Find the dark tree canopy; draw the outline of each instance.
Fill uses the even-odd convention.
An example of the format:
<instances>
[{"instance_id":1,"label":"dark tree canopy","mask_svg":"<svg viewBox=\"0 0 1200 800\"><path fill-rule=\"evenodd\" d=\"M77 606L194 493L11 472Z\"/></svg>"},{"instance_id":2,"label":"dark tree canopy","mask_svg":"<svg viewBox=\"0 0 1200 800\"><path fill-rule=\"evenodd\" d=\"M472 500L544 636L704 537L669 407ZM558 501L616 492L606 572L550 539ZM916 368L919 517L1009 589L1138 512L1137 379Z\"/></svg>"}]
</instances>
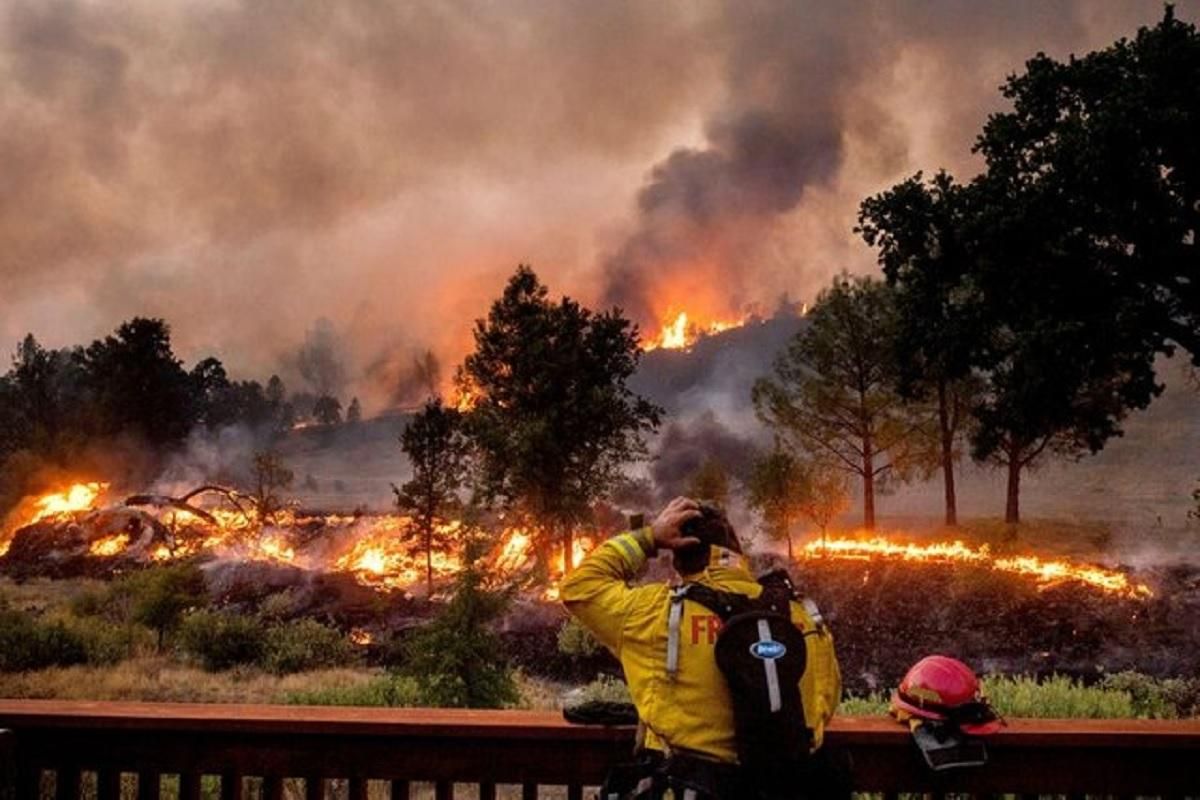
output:
<instances>
[{"instance_id":1,"label":"dark tree canopy","mask_svg":"<svg viewBox=\"0 0 1200 800\"><path fill-rule=\"evenodd\" d=\"M1039 231L1057 246L1083 262L1068 276L1082 295L1101 294L1101 311L1121 308L1113 334L1127 341L1124 350L1145 349L1168 353L1172 344L1182 345L1200 364L1200 249L1200 36L1194 26L1178 20L1168 5L1161 22L1109 47L1063 63L1041 54L1028 62L1024 73L1010 78L1003 91L1014 108L991 116L976 146L987 160L989 179L1008 191L1019 189L1050 231ZM1149 399L1143 379L1139 397Z\"/></svg>"},{"instance_id":2,"label":"dark tree canopy","mask_svg":"<svg viewBox=\"0 0 1200 800\"><path fill-rule=\"evenodd\" d=\"M982 334L977 292L969 291L967 277L974 263L970 244L971 193L943 171L926 184L920 173L882 193L862 201L857 230L869 245L878 248L878 261L893 292L896 309L895 348L898 389L906 399L930 403L935 417L931 428L944 483L946 525L957 525L957 505L954 468L959 454L958 443L969 422L981 386L972 366Z\"/></svg>"},{"instance_id":3,"label":"dark tree canopy","mask_svg":"<svg viewBox=\"0 0 1200 800\"><path fill-rule=\"evenodd\" d=\"M894 347L896 318L891 290L880 281L843 275L821 294L809 316L808 326L799 332L776 363L773 377L760 379L753 388L753 400L760 418L783 436L821 459L825 459L862 480L864 527L875 526L875 485L885 477L902 478L914 464L919 432L909 410L896 390Z\"/></svg>"},{"instance_id":4,"label":"dark tree canopy","mask_svg":"<svg viewBox=\"0 0 1200 800\"><path fill-rule=\"evenodd\" d=\"M427 593L432 595L433 583L432 554L453 544L452 534L442 526L460 506L459 492L465 480L469 447L462 429L461 416L457 410L445 407L439 397L428 401L420 412L407 425L400 437L401 446L412 467L412 478L400 486L393 486L399 512L411 515L413 523L408 535L417 540L426 557L426 573Z\"/></svg>"},{"instance_id":5,"label":"dark tree canopy","mask_svg":"<svg viewBox=\"0 0 1200 800\"><path fill-rule=\"evenodd\" d=\"M809 476L803 462L788 450L777 445L773 450L763 455L755 461L747 486L749 505L761 514L767 535L772 539L786 543L789 563L794 560L792 526L801 513L801 504L809 488Z\"/></svg>"},{"instance_id":6,"label":"dark tree canopy","mask_svg":"<svg viewBox=\"0 0 1200 800\"><path fill-rule=\"evenodd\" d=\"M114 334L89 346L84 354L84 365L101 420L101 433L137 432L152 444L168 444L182 441L195 422L189 377L172 351L169 326L161 319L136 318L121 325Z\"/></svg>"},{"instance_id":7,"label":"dark tree canopy","mask_svg":"<svg viewBox=\"0 0 1200 800\"><path fill-rule=\"evenodd\" d=\"M340 424L342 420L342 408L341 403L335 396L324 395L317 398L313 406L313 418L322 425L333 425Z\"/></svg>"},{"instance_id":8,"label":"dark tree canopy","mask_svg":"<svg viewBox=\"0 0 1200 800\"><path fill-rule=\"evenodd\" d=\"M571 529L589 517L591 505L617 483L622 464L645 457L644 435L657 427L662 410L630 391L626 383L637 367L640 354L636 328L617 311L594 313L567 297L555 302L530 267L520 266L486 317L475 324L475 350L466 359L457 378L462 392L475 398L466 427L477 452L478 481L483 495L514 510L538 532L543 546L561 540L569 569Z\"/></svg>"}]
</instances>

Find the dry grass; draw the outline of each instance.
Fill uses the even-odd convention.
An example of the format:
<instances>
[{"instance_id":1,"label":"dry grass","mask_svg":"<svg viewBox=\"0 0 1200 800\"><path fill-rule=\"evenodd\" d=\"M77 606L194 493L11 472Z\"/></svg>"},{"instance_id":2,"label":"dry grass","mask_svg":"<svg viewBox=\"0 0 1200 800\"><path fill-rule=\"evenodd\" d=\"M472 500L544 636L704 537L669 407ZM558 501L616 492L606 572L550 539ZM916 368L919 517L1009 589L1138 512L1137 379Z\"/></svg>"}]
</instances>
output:
<instances>
[{"instance_id":1,"label":"dry grass","mask_svg":"<svg viewBox=\"0 0 1200 800\"><path fill-rule=\"evenodd\" d=\"M222 672L209 672L177 662L166 656L141 656L110 666L56 667L21 673L0 673L0 697L12 699L229 703L285 703L290 696L366 688L386 675L382 669L361 667L318 670L280 676L252 668L238 668ZM521 708L554 710L561 708L563 695L573 686L517 673Z\"/></svg>"},{"instance_id":2,"label":"dry grass","mask_svg":"<svg viewBox=\"0 0 1200 800\"><path fill-rule=\"evenodd\" d=\"M0 597L4 598L14 607L41 614L48 611L66 608L77 597L88 592L101 592L108 586L108 582L96 579L81 578L58 580L46 578L36 578L21 582L17 582L5 577L0 577Z\"/></svg>"},{"instance_id":3,"label":"dry grass","mask_svg":"<svg viewBox=\"0 0 1200 800\"><path fill-rule=\"evenodd\" d=\"M366 684L381 674L379 670L363 668L346 668L322 670L279 676L256 669L236 669L225 672L212 673L178 663L164 657L138 657L113 666L101 667L86 666L60 667L22 673L0 674L0 697L39 699L228 703L280 703L288 693L317 691L334 687L349 687Z\"/></svg>"}]
</instances>

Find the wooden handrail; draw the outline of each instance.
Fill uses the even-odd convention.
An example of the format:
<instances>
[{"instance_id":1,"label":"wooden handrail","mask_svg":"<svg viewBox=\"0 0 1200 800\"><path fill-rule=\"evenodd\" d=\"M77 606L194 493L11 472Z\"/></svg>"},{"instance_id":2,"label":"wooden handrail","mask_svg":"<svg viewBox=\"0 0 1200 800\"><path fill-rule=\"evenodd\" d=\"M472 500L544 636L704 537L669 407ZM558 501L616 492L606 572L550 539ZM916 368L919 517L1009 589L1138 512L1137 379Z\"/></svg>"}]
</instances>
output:
<instances>
[{"instance_id":1,"label":"wooden handrail","mask_svg":"<svg viewBox=\"0 0 1200 800\"><path fill-rule=\"evenodd\" d=\"M199 786L199 775L221 775L222 797L238 797L243 776L263 776L267 798L285 778L308 778L314 788L307 796L320 798L325 779L344 778L364 787L368 779L392 780L394 797L406 797L410 781L432 781L443 798L453 782L479 784L482 797L493 797L496 784L517 783L528 789L537 785L567 785L569 798L583 797L583 787L599 784L608 767L628 755L633 735L630 728L571 725L553 712L0 700L0 728L12 729L23 797L35 797L43 769L67 776L66 785L76 786L79 773L96 772L101 800L111 794L102 787L119 785L119 773L139 773L148 786L161 774L180 774L183 787ZM905 728L886 718L840 716L829 728L826 745L853 758L856 788L890 794L901 791L1102 794L1200 798L1200 721L1098 720L1010 720L1007 727L988 739L991 763L980 769L934 774L921 764Z\"/></svg>"}]
</instances>

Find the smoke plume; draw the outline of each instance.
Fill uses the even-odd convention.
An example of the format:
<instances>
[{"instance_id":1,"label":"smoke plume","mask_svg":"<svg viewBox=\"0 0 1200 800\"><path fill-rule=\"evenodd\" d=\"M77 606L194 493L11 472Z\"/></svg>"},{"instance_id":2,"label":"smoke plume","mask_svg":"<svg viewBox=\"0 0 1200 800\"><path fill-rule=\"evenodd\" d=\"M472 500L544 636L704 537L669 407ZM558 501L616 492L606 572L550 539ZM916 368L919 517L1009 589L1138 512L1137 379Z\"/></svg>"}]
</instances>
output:
<instances>
[{"instance_id":1,"label":"smoke plume","mask_svg":"<svg viewBox=\"0 0 1200 800\"><path fill-rule=\"evenodd\" d=\"M518 262L531 261L553 288L594 304L617 303L652 330L669 310L689 310L700 322L771 304L783 292L808 300L836 270L872 270L873 259L850 231L857 201L920 168L973 172L972 138L990 110L1000 107L999 82L1039 48L1060 56L1106 44L1161 16L1160 2L867 2L855 4L713 0L684 4L450 0L431 4L306 0L129 1L13 0L0 9L0 161L6 184L0 195L0 337L12 341L31 330L52 347L89 340L136 314L168 317L185 361L213 352L239 377L263 378L289 362L313 320L326 317L342 338L345 393L363 395L370 411L391 403L414 354L431 348L449 373L470 342L470 326Z\"/></svg>"}]
</instances>

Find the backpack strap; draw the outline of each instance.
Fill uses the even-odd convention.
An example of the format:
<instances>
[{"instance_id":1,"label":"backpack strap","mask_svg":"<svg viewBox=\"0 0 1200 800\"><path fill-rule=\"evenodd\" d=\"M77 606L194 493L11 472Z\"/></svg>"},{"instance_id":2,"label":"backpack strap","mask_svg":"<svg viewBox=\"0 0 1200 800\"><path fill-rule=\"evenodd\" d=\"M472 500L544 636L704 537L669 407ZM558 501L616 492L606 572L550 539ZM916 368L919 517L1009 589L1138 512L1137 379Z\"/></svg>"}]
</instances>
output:
<instances>
[{"instance_id":1,"label":"backpack strap","mask_svg":"<svg viewBox=\"0 0 1200 800\"><path fill-rule=\"evenodd\" d=\"M764 575L758 579L764 588L763 598L773 605L782 601L784 597L800 603L814 624L818 633L824 633L826 628L824 619L816 603L810 597L801 597L796 590L795 586L786 570L778 569Z\"/></svg>"},{"instance_id":2,"label":"backpack strap","mask_svg":"<svg viewBox=\"0 0 1200 800\"><path fill-rule=\"evenodd\" d=\"M666 665L666 671L670 680L674 680L678 672L680 637L680 631L683 607L683 602L688 592L689 585L685 584L671 590L670 605L668 617L668 635Z\"/></svg>"},{"instance_id":3,"label":"backpack strap","mask_svg":"<svg viewBox=\"0 0 1200 800\"><path fill-rule=\"evenodd\" d=\"M699 583L685 583L671 590L670 605L668 616L668 635L666 665L666 672L672 681L677 674L679 665L680 631L683 613L683 600L688 599L697 602L714 613L724 622L732 616L745 610L752 600L746 596L735 593L719 591Z\"/></svg>"}]
</instances>

